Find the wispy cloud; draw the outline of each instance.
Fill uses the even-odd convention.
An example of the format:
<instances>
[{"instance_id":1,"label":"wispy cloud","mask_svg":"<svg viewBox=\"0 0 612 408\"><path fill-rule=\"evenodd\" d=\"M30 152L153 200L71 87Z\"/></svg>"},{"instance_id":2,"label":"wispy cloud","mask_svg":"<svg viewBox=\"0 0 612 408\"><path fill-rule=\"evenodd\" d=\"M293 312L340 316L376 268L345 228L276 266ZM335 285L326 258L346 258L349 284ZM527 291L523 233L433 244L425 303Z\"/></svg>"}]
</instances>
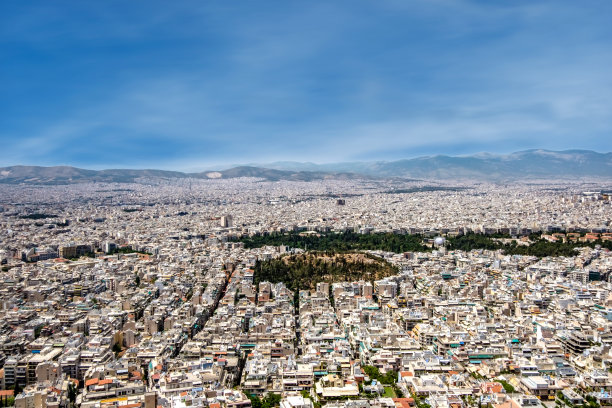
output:
<instances>
[{"instance_id":1,"label":"wispy cloud","mask_svg":"<svg viewBox=\"0 0 612 408\"><path fill-rule=\"evenodd\" d=\"M72 2L4 2L0 20L0 51L9 63L0 65L0 142L6 147L0 164L72 164L90 167L166 167L188 163L190 169L228 162L257 162L289 159L314 162L398 158L415 154L460 153L487 150L499 152L532 147L612 150L612 79L607 71L612 62L612 30L606 17L612 9L612 3L593 1L591 7L570 1L516 2L503 4L468 0L405 1L389 0L374 3L365 1L253 4L246 2L191 2L176 4L158 1L122 3L112 1L84 7Z\"/></svg>"}]
</instances>

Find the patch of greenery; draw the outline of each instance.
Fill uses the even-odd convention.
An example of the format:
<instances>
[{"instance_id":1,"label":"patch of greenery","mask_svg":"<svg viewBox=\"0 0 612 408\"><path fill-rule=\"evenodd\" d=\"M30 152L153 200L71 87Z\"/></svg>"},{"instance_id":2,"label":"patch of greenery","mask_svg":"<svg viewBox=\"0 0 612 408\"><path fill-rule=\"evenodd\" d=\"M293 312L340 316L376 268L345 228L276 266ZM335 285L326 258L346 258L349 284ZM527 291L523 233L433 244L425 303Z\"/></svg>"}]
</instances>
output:
<instances>
[{"instance_id":1,"label":"patch of greenery","mask_svg":"<svg viewBox=\"0 0 612 408\"><path fill-rule=\"evenodd\" d=\"M408 194L420 192L429 192L442 191L457 192L472 189L469 187L456 187L434 186L425 186L421 187L415 187L404 189L395 189L389 190L382 192L385 194Z\"/></svg>"},{"instance_id":2,"label":"patch of greenery","mask_svg":"<svg viewBox=\"0 0 612 408\"><path fill-rule=\"evenodd\" d=\"M7 396L9 397L5 397L1 400L0 401L0 406L5 407L11 407L15 405L15 397L13 396Z\"/></svg>"},{"instance_id":3,"label":"patch of greenery","mask_svg":"<svg viewBox=\"0 0 612 408\"><path fill-rule=\"evenodd\" d=\"M449 238L446 244L449 249L458 250L468 251L475 249L496 250L501 249L503 245L495 241L488 236L479 234L472 234L463 235L455 237Z\"/></svg>"},{"instance_id":4,"label":"patch of greenery","mask_svg":"<svg viewBox=\"0 0 612 408\"><path fill-rule=\"evenodd\" d=\"M121 210L124 212L129 213L140 211L140 209L132 208L125 208Z\"/></svg>"},{"instance_id":5,"label":"patch of greenery","mask_svg":"<svg viewBox=\"0 0 612 408\"><path fill-rule=\"evenodd\" d=\"M303 390L301 391L300 392L301 396L306 399L310 399L313 405L313 408L321 408L322 404L319 402L314 400L307 390Z\"/></svg>"},{"instance_id":6,"label":"patch of greenery","mask_svg":"<svg viewBox=\"0 0 612 408\"><path fill-rule=\"evenodd\" d=\"M575 248L588 246L593 247L600 245L605 248L612 250L612 242L608 241L584 242L552 242L542 239L540 235L533 235L529 237L533 242L529 245L518 245L515 240L508 244L501 243L493 239L492 236L472 233L455 237L449 238L447 245L449 249L468 251L475 249L496 250L503 250L506 255L524 255L540 257L571 257L576 255Z\"/></svg>"},{"instance_id":7,"label":"patch of greenery","mask_svg":"<svg viewBox=\"0 0 612 408\"><path fill-rule=\"evenodd\" d=\"M33 214L24 215L19 217L19 218L24 219L30 219L35 220L42 219L55 218L59 217L57 215L40 213L31 213Z\"/></svg>"},{"instance_id":8,"label":"patch of greenery","mask_svg":"<svg viewBox=\"0 0 612 408\"><path fill-rule=\"evenodd\" d=\"M415 402L415 406L416 404L417 408L431 408L431 406L423 401L422 397L414 393L411 393L411 399L412 397Z\"/></svg>"},{"instance_id":9,"label":"patch of greenery","mask_svg":"<svg viewBox=\"0 0 612 408\"><path fill-rule=\"evenodd\" d=\"M280 406L281 397L279 394L269 393L262 399L255 395L250 395L249 398L251 400L252 408L272 408Z\"/></svg>"},{"instance_id":10,"label":"patch of greenery","mask_svg":"<svg viewBox=\"0 0 612 408\"><path fill-rule=\"evenodd\" d=\"M476 372L471 372L470 375L473 378L479 380L483 380L486 378Z\"/></svg>"},{"instance_id":11,"label":"patch of greenery","mask_svg":"<svg viewBox=\"0 0 612 408\"><path fill-rule=\"evenodd\" d=\"M596 398L594 396L586 394L585 399L587 402L587 406L590 408L600 408L600 404L598 403Z\"/></svg>"},{"instance_id":12,"label":"patch of greenery","mask_svg":"<svg viewBox=\"0 0 612 408\"><path fill-rule=\"evenodd\" d=\"M283 282L288 288L297 293L300 289L315 289L317 282L327 282L363 280L370 281L381 279L385 277L395 275L399 272L397 268L381 258L362 253L309 252L303 254L286 256L266 261L257 261L254 270L254 283L258 284L263 281L268 281L274 283Z\"/></svg>"},{"instance_id":13,"label":"patch of greenery","mask_svg":"<svg viewBox=\"0 0 612 408\"><path fill-rule=\"evenodd\" d=\"M95 258L95 254L92 252L88 252L83 254L79 257L69 258L70 261L79 261L81 257L91 258Z\"/></svg>"},{"instance_id":14,"label":"patch of greenery","mask_svg":"<svg viewBox=\"0 0 612 408\"><path fill-rule=\"evenodd\" d=\"M396 384L397 380L397 372L393 371L389 371L384 374L385 375L381 374L378 368L373 366L365 365L361 369L372 379L374 379L381 383L385 385L392 385Z\"/></svg>"},{"instance_id":15,"label":"patch of greenery","mask_svg":"<svg viewBox=\"0 0 612 408\"><path fill-rule=\"evenodd\" d=\"M495 380L500 383L504 389L506 393L513 393L515 392L515 388L505 380Z\"/></svg>"},{"instance_id":16,"label":"patch of greenery","mask_svg":"<svg viewBox=\"0 0 612 408\"><path fill-rule=\"evenodd\" d=\"M315 251L329 251L342 252L364 250L379 250L398 253L409 252L429 252L433 248L424 244L423 237L419 235L384 233L361 234L353 232L308 234L296 232L282 234L278 233L230 238L230 241L243 242L247 249L268 246L276 246L285 245L289 247ZM533 242L529 245L520 245L514 240L509 243L501 243L498 239L502 238L511 239L508 234L492 234L488 235L469 233L447 238L446 247L451 250L471 251L476 249L493 250L501 250L508 255L523 255L540 257L559 256L571 257L576 255L575 248L600 246L612 250L612 241L576 242L550 242L541 238L541 234L530 234L529 239Z\"/></svg>"},{"instance_id":17,"label":"patch of greenery","mask_svg":"<svg viewBox=\"0 0 612 408\"><path fill-rule=\"evenodd\" d=\"M130 246L126 246L124 247L118 247L111 250L107 253L107 255L120 254L127 254L136 253L148 255L153 255L144 251L139 251L135 250Z\"/></svg>"},{"instance_id":18,"label":"patch of greenery","mask_svg":"<svg viewBox=\"0 0 612 408\"><path fill-rule=\"evenodd\" d=\"M295 248L318 251L334 251L338 252L360 250L380 250L399 253L404 252L424 252L432 250L423 244L422 237L418 235L385 233L361 234L353 232L318 234L306 234L295 232L285 234L275 233L264 235L255 235L251 237L234 238L233 240L243 242L246 248L257 248L269 245L276 246L284 245Z\"/></svg>"},{"instance_id":19,"label":"patch of greenery","mask_svg":"<svg viewBox=\"0 0 612 408\"><path fill-rule=\"evenodd\" d=\"M74 406L75 404L78 392L76 387L72 381L70 381L68 385L68 398L71 404L71 406Z\"/></svg>"}]
</instances>

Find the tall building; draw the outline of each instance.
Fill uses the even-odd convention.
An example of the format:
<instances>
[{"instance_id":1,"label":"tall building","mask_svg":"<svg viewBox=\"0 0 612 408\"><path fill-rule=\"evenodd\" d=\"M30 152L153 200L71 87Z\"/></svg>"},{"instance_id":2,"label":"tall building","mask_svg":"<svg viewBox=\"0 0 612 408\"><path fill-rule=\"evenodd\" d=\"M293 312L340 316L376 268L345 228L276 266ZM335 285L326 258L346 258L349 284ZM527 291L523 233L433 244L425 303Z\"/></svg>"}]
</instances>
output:
<instances>
[{"instance_id":1,"label":"tall building","mask_svg":"<svg viewBox=\"0 0 612 408\"><path fill-rule=\"evenodd\" d=\"M233 217L230 215L226 215L221 217L220 222L221 227L225 228L229 228L233 226Z\"/></svg>"}]
</instances>

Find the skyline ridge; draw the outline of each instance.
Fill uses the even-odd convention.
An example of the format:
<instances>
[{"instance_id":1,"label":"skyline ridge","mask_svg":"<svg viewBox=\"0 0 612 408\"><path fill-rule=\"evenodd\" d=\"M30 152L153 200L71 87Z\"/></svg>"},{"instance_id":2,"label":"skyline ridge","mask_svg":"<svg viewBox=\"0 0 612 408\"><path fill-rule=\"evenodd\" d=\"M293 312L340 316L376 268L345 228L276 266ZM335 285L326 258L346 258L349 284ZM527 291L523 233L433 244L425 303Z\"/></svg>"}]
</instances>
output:
<instances>
[{"instance_id":1,"label":"skyline ridge","mask_svg":"<svg viewBox=\"0 0 612 408\"><path fill-rule=\"evenodd\" d=\"M481 151L463 154L452 154L436 153L420 155L416 155L395 159L379 160L375 159L353 160L333 160L329 161L297 160L251 161L235 162L230 161L225 164L201 164L197 169L187 168L159 166L137 166L133 167L125 166L83 166L73 163L39 164L22 163L8 164L0 162L0 168L19 167L42 167L46 168L57 167L70 167L96 171L107 170L160 170L172 172L196 173L221 170L243 166L256 167L269 167L287 165L326 166L371 163L386 163L420 159L424 159L440 157L457 158L507 158L524 153L561 153L568 154L572 153L581 154L586 154L593 153L601 155L612 154L612 150L608 151L574 148L560 150L556 150L541 148L532 148L505 153L501 153L486 151Z\"/></svg>"},{"instance_id":2,"label":"skyline ridge","mask_svg":"<svg viewBox=\"0 0 612 408\"><path fill-rule=\"evenodd\" d=\"M288 161L255 165L251 164L233 165L229 167L190 172L156 169L103 169L99 170L85 169L69 166L31 166L23 165L0 168L0 183L68 183L94 181L123 182L132 182L141 178L196 178L205 179L247 177L262 178L268 180L291 180L308 181L331 178L340 179L376 178L382 179L399 178L442 180L464 180L469 179L495 181L532 179L537 178L560 179L589 177L596 178L605 178L612 177L612 152L605 153L583 150L554 151L539 149L535 149L503 155L491 155L485 152L469 156L450 156L444 155L428 156L392 161L344 162L323 164L291 162Z\"/></svg>"}]
</instances>

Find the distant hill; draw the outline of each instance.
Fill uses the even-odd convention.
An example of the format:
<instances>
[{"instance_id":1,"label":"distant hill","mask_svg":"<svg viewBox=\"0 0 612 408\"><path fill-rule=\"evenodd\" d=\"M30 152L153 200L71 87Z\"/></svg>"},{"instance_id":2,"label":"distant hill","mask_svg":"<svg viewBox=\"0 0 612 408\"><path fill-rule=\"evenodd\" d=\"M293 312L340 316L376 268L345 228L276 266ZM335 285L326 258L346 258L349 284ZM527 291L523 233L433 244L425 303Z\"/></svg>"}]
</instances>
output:
<instances>
[{"instance_id":1,"label":"distant hill","mask_svg":"<svg viewBox=\"0 0 612 408\"><path fill-rule=\"evenodd\" d=\"M314 290L317 283L322 282L332 283L342 281L356 281L360 280L373 281L398 274L399 269L382 258L365 253L349 252L340 253L328 252L308 252L303 254L290 255L266 261L257 261L254 270L254 280L255 284L266 281L274 283L284 282L288 288L298 294L299 290L306 289Z\"/></svg>"},{"instance_id":2,"label":"distant hill","mask_svg":"<svg viewBox=\"0 0 612 408\"><path fill-rule=\"evenodd\" d=\"M569 179L587 177L612 178L612 153L600 153L583 150L551 151L545 150L528 150L504 155L497 155L485 153L467 156L450 156L440 155L393 161L340 163L319 165L308 163L279 162L264 166L288 170L295 168L312 171L343 171L385 178L394 177L424 179L463 179L491 181L542 179Z\"/></svg>"},{"instance_id":3,"label":"distant hill","mask_svg":"<svg viewBox=\"0 0 612 408\"><path fill-rule=\"evenodd\" d=\"M355 174L336 172L322 172L296 171L260 168L256 167L242 166L220 171L209 171L198 173L187 173L171 171L153 170L116 169L104 170L89 170L66 166L43 167L37 166L14 166L10 167L0 168L0 184L22 184L51 185L70 184L90 182L113 182L126 183L139 182L150 178L161 179L192 178L208 179L248 177L259 178L271 181L285 180L304 181L309 181L325 179L351 179L363 177Z\"/></svg>"},{"instance_id":4,"label":"distant hill","mask_svg":"<svg viewBox=\"0 0 612 408\"><path fill-rule=\"evenodd\" d=\"M265 168L248 166L239 166L224 171L214 172L220 174L222 178L252 177L261 178L272 181L284 180L303 181L309 181L327 179L352 179L360 177L359 175L347 172L319 171L305 171L283 170ZM197 173L198 178L205 176L210 178L211 172Z\"/></svg>"},{"instance_id":5,"label":"distant hill","mask_svg":"<svg viewBox=\"0 0 612 408\"><path fill-rule=\"evenodd\" d=\"M600 153L582 150L552 151L544 150L529 150L503 155L497 155L485 153L468 156L429 156L395 161L359 162L325 164L281 162L258 166L240 166L220 171L208 171L197 173L188 173L158 170L133 170L129 169L89 170L66 166L45 167L33 166L16 166L0 168L0 183L9 184L67 184L89 182L138 182L145 179L158 178L164 179L183 178L196 178L205 179L251 177L274 181L282 180L307 181L331 179L384 178L408 178L412 179L506 181L540 179L612 178L612 153Z\"/></svg>"},{"instance_id":6,"label":"distant hill","mask_svg":"<svg viewBox=\"0 0 612 408\"><path fill-rule=\"evenodd\" d=\"M10 167L0 168L0 183L9 184L40 184L44 185L51 184L69 184L89 182L134 182L142 178L183 178L188 177L185 173L169 171L155 170L140 170L122 169L100 170L101 171L83 169L67 166L42 167L38 166L14 166Z\"/></svg>"}]
</instances>

